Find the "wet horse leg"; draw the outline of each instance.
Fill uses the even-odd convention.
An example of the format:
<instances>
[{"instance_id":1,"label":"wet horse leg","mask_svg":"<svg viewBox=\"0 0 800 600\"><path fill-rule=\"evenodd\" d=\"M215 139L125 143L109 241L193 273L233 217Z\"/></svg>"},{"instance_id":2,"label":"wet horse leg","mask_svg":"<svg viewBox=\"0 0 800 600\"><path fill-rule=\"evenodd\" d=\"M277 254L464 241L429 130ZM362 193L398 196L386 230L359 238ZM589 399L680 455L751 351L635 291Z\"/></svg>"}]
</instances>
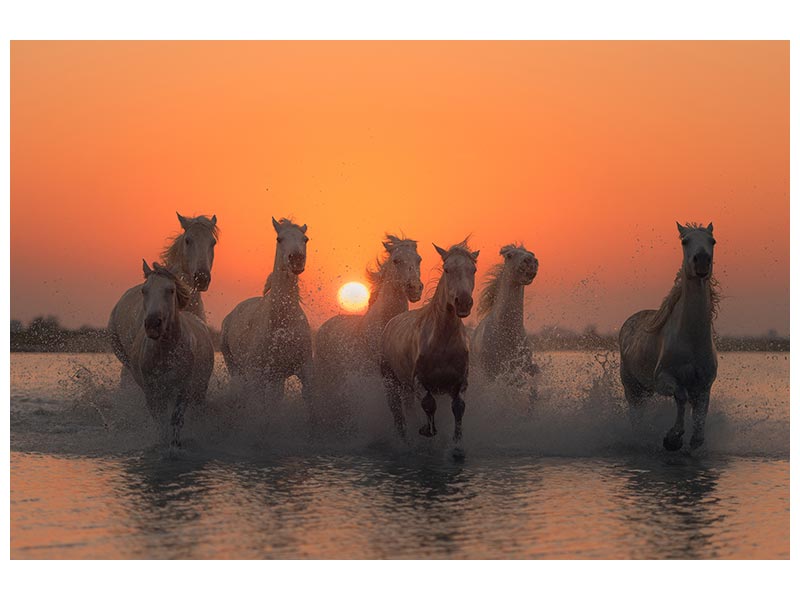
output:
<instances>
[{"instance_id":1,"label":"wet horse leg","mask_svg":"<svg viewBox=\"0 0 800 600\"><path fill-rule=\"evenodd\" d=\"M427 437L432 437L436 435L437 431L434 420L436 408L436 401L434 397L430 392L426 390L426 394L421 401L421 405L427 417L427 423L420 428L419 431L420 435Z\"/></svg>"},{"instance_id":2,"label":"wet horse leg","mask_svg":"<svg viewBox=\"0 0 800 600\"><path fill-rule=\"evenodd\" d=\"M181 448L180 435L184 422L184 417L187 404L187 399L184 393L182 392L176 395L175 404L170 421L171 431L172 434L170 444L172 448Z\"/></svg>"},{"instance_id":3,"label":"wet horse leg","mask_svg":"<svg viewBox=\"0 0 800 600\"><path fill-rule=\"evenodd\" d=\"M695 449L701 446L704 442L704 434L705 422L709 404L710 389L703 392L693 399L692 404L693 431L690 441L690 448Z\"/></svg>"},{"instance_id":4,"label":"wet horse leg","mask_svg":"<svg viewBox=\"0 0 800 600\"><path fill-rule=\"evenodd\" d=\"M688 395L685 389L679 388L674 395L677 407L676 419L672 428L668 431L663 440L664 448L670 451L675 451L681 448L683 443L682 438L684 431L685 409L688 399Z\"/></svg>"},{"instance_id":5,"label":"wet horse leg","mask_svg":"<svg viewBox=\"0 0 800 600\"><path fill-rule=\"evenodd\" d=\"M310 430L312 434L316 434L319 425L315 408L314 399L314 376L313 363L309 360L303 364L298 374L302 387L302 397L307 409Z\"/></svg>"},{"instance_id":6,"label":"wet horse leg","mask_svg":"<svg viewBox=\"0 0 800 600\"><path fill-rule=\"evenodd\" d=\"M401 391L401 385L392 372L385 368L382 368L383 374L384 387L387 395L388 403L394 419L395 426L401 439L407 441L405 416L403 410L403 395Z\"/></svg>"},{"instance_id":7,"label":"wet horse leg","mask_svg":"<svg viewBox=\"0 0 800 600\"><path fill-rule=\"evenodd\" d=\"M461 398L460 393L456 393L452 398L452 410L455 422L453 440L457 444L461 443L462 435L462 418L465 411L465 401Z\"/></svg>"}]
</instances>

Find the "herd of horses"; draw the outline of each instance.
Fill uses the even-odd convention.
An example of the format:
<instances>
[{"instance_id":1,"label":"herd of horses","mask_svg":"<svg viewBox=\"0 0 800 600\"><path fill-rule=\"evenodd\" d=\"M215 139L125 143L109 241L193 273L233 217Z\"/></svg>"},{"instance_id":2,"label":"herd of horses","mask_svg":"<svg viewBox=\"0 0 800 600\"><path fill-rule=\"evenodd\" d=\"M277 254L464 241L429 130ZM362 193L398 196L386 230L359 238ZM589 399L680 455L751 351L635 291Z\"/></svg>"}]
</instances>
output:
<instances>
[{"instance_id":1,"label":"herd of horses","mask_svg":"<svg viewBox=\"0 0 800 600\"><path fill-rule=\"evenodd\" d=\"M433 296L414 311L408 305L422 299L421 260L415 240L388 235L383 242L385 254L367 274L371 287L368 310L362 315L337 315L321 325L314 340L301 300L299 278L306 268L308 229L287 219L272 220L277 242L273 266L261 295L241 302L223 319L220 346L230 376L268 402L281 401L287 377L299 377L312 432L331 424L347 405L345 383L349 375L380 375L398 435L407 441L406 421L420 405L426 418L418 433L429 438L436 435L436 396L449 396L454 419L453 454L461 457L462 425L470 367L492 380L505 373L538 374L523 323L524 292L538 274L538 259L521 245L509 244L499 250L503 261L491 268L478 302L479 324L470 336L462 321L472 313L478 250L471 250L466 239L445 249L433 244L443 263ZM144 282L126 291L112 310L108 328L114 352L122 364L122 382L132 379L143 390L149 411L161 429L165 443L179 447L185 408L204 399L214 364L214 351L201 296L209 288L218 232L216 216L187 218L178 214L181 229L152 267L143 259ZM716 377L717 361L712 329L719 299L713 272L713 224L677 224L684 256L673 286L658 310L639 311L620 328L620 375L634 424L639 420L646 396L657 394L675 397L677 419L662 441L668 451L682 447L686 403L692 406L693 426L690 448L702 445L710 390Z\"/></svg>"}]
</instances>

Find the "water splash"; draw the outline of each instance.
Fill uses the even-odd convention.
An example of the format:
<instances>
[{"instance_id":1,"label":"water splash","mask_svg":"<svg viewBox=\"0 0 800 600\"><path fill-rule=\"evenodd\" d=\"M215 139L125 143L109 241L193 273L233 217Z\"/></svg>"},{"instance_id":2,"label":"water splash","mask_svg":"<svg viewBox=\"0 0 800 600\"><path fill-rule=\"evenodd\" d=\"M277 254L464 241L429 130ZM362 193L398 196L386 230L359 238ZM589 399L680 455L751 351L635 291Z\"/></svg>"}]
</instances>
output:
<instances>
[{"instance_id":1,"label":"water splash","mask_svg":"<svg viewBox=\"0 0 800 600\"><path fill-rule=\"evenodd\" d=\"M490 382L473 373L465 396L464 445L468 455L597 456L633 453L662 453L661 440L675 415L671 400L657 397L647 404L641 430L632 432L618 375L618 355L614 352L590 353L568 352L537 355L539 375L510 375ZM298 380L289 379L282 402L248 392L230 379L219 356L205 404L188 409L184 434L187 451L237 455L391 452L446 455L453 424L449 398L438 399L437 424L440 434L431 440L412 435L409 447L402 446L395 434L380 377L346 376L347 428L324 427L312 437ZM137 387L119 387L119 364L109 355L59 355L58 361L30 358L12 359L12 449L99 454L124 454L158 446L158 433L146 409L142 392ZM715 387L707 425L707 444L700 453L788 457L788 362L774 360L770 354L723 354L720 379ZM409 431L414 432L425 417L417 405L409 416Z\"/></svg>"}]
</instances>

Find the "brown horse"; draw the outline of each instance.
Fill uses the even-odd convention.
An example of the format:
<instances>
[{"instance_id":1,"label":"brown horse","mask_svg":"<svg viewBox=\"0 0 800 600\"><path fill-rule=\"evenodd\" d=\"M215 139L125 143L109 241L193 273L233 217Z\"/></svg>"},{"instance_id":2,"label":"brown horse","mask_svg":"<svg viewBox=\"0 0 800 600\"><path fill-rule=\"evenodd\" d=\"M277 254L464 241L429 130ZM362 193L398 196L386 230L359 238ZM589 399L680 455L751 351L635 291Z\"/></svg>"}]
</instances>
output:
<instances>
[{"instance_id":1,"label":"brown horse","mask_svg":"<svg viewBox=\"0 0 800 600\"><path fill-rule=\"evenodd\" d=\"M456 455L461 455L462 421L465 405L461 396L467 387L469 356L468 341L462 320L471 313L478 251L471 251L465 240L445 250L434 245L443 260L443 270L432 299L422 308L400 314L388 322L381 337L381 369L390 406L398 432L402 438L406 437L404 406L413 401L414 395L419 397L428 422L418 430L421 435L429 437L437 434L434 417L436 409L435 394L450 394L455 424L453 437Z\"/></svg>"}]
</instances>

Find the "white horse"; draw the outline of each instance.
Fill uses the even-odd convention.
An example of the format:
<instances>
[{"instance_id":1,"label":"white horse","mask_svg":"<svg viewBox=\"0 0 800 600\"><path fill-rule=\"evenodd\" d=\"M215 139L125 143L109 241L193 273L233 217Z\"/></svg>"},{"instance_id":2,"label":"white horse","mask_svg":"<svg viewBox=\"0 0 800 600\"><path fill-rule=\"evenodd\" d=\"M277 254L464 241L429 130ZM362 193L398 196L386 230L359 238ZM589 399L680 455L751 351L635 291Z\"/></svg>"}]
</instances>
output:
<instances>
[{"instance_id":1,"label":"white horse","mask_svg":"<svg viewBox=\"0 0 800 600\"><path fill-rule=\"evenodd\" d=\"M190 298L190 290L177 276L156 262L151 269L143 259L145 282L141 288L140 299L143 317L130 351L129 365L134 379L144 392L149 412L162 428L163 437L170 437L171 446L180 446L180 434L187 405L204 400L214 363L214 352L210 335L206 326L199 318L185 310ZM164 419L170 410L171 437Z\"/></svg>"},{"instance_id":2,"label":"white horse","mask_svg":"<svg viewBox=\"0 0 800 600\"><path fill-rule=\"evenodd\" d=\"M482 290L478 306L478 315L483 317L472 335L471 354L475 362L486 375L493 379L504 372L521 371L532 375L539 371L532 361L532 349L524 328L523 313L525 287L531 284L538 272L538 261L533 253L520 246L512 245L501 247L500 254L505 261L493 267L488 274L486 287Z\"/></svg>"},{"instance_id":3,"label":"white horse","mask_svg":"<svg viewBox=\"0 0 800 600\"><path fill-rule=\"evenodd\" d=\"M389 321L385 327L381 339L381 369L390 406L398 432L402 438L406 437L404 406L412 403L415 394L420 397L421 405L427 416L427 424L420 428L419 434L429 437L437 434L434 418L436 407L435 394L449 394L452 399L452 409L455 420L454 437L457 455L461 452L459 446L462 436L462 420L465 404L461 396L467 388L469 355L468 342L462 319L470 315L473 303L472 295L479 251L471 251L466 240L445 250L434 245L443 260L443 271L432 299L421 308L400 314Z\"/></svg>"},{"instance_id":4,"label":"white horse","mask_svg":"<svg viewBox=\"0 0 800 600\"><path fill-rule=\"evenodd\" d=\"M386 255L373 270L367 270L367 277L371 285L368 311L363 315L337 315L326 321L317 332L315 351L315 374L319 399L335 409L343 408L342 387L342 377L349 372L377 373L381 334L387 322L396 315L408 311L409 302L417 302L421 297L423 285L420 279L420 268L421 258L417 251L417 241L388 235L383 243Z\"/></svg>"},{"instance_id":5,"label":"white horse","mask_svg":"<svg viewBox=\"0 0 800 600\"><path fill-rule=\"evenodd\" d=\"M302 392L313 425L312 400L312 338L307 318L301 306L298 277L306 268L307 225L299 226L284 218L279 222L272 218L272 224L278 236L273 270L267 279L262 296L251 298L240 303L223 320L221 334L221 349L228 369L232 376L242 379L249 387L257 389L267 398L278 401L283 399L285 379L293 375L298 376L302 384Z\"/></svg>"},{"instance_id":6,"label":"white horse","mask_svg":"<svg viewBox=\"0 0 800 600\"><path fill-rule=\"evenodd\" d=\"M678 450L683 444L685 406L687 402L692 405L693 431L689 446L693 449L702 445L711 388L717 373L717 356L713 338L712 323L716 315L719 300L716 281L713 276L713 223L705 227L695 224L677 225L683 249L683 262L671 290L657 311L646 310L635 313L622 326L619 336L621 359L621 380L635 421L646 396L654 393L674 397L677 405L676 421L662 441L667 450Z\"/></svg>"},{"instance_id":7,"label":"white horse","mask_svg":"<svg viewBox=\"0 0 800 600\"><path fill-rule=\"evenodd\" d=\"M218 237L217 218L202 216L188 218L178 214L178 218L183 231L174 237L168 247L162 252L161 257L167 269L176 274L182 282L190 288L190 294L185 309L205 322L206 318L201 293L207 290L211 281L211 270L214 258L214 250ZM113 351L123 366L123 382L125 379L131 350L135 337L140 329L144 314L141 299L142 283L125 292L112 310L109 321L108 330Z\"/></svg>"}]
</instances>

